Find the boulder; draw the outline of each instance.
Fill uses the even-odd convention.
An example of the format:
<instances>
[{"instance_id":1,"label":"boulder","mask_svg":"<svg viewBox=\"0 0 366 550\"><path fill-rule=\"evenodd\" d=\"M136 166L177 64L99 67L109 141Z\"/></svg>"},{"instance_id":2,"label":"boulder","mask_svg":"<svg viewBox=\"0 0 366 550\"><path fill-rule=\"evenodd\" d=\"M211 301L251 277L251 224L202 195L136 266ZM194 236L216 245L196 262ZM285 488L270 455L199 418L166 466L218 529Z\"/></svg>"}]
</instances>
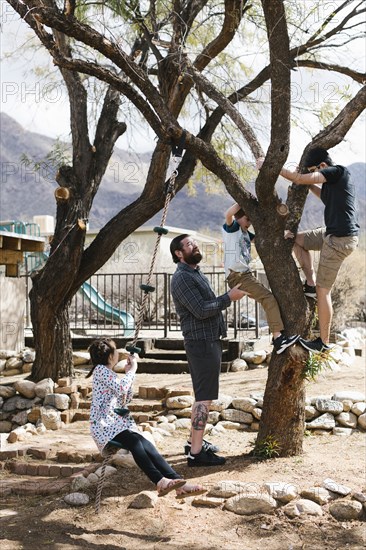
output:
<instances>
[{"instance_id":1,"label":"boulder","mask_svg":"<svg viewBox=\"0 0 366 550\"><path fill-rule=\"evenodd\" d=\"M339 521L350 521L360 519L362 512L362 504L356 500L340 499L331 503L329 507L329 511L333 517Z\"/></svg>"},{"instance_id":2,"label":"boulder","mask_svg":"<svg viewBox=\"0 0 366 550\"><path fill-rule=\"evenodd\" d=\"M35 389L36 385L34 382L27 380L20 380L15 382L14 387L17 392L22 396L26 398L32 399L36 396Z\"/></svg>"},{"instance_id":3,"label":"boulder","mask_svg":"<svg viewBox=\"0 0 366 550\"><path fill-rule=\"evenodd\" d=\"M334 499L334 493L332 493L323 487L312 487L301 491L301 495L304 499L311 500L315 502L320 505L323 505Z\"/></svg>"},{"instance_id":4,"label":"boulder","mask_svg":"<svg viewBox=\"0 0 366 550\"><path fill-rule=\"evenodd\" d=\"M21 354L22 358L25 363L33 363L35 360L35 351L29 348L25 348L22 352Z\"/></svg>"},{"instance_id":5,"label":"boulder","mask_svg":"<svg viewBox=\"0 0 366 550\"><path fill-rule=\"evenodd\" d=\"M4 371L5 369L6 364L6 360L5 359L1 359L0 362L0 373Z\"/></svg>"},{"instance_id":6,"label":"boulder","mask_svg":"<svg viewBox=\"0 0 366 550\"><path fill-rule=\"evenodd\" d=\"M243 359L248 363L256 364L257 365L262 363L266 361L267 354L265 350L260 350L256 351L244 351L241 355L241 359Z\"/></svg>"},{"instance_id":7,"label":"boulder","mask_svg":"<svg viewBox=\"0 0 366 550\"><path fill-rule=\"evenodd\" d=\"M45 396L43 403L44 407L48 405L53 407L59 410L65 410L69 408L70 399L68 395L66 394L60 394L50 393Z\"/></svg>"},{"instance_id":8,"label":"boulder","mask_svg":"<svg viewBox=\"0 0 366 550\"><path fill-rule=\"evenodd\" d=\"M27 410L23 410L12 416L12 422L21 426L27 423L28 421L28 415L31 409Z\"/></svg>"},{"instance_id":9,"label":"boulder","mask_svg":"<svg viewBox=\"0 0 366 550\"><path fill-rule=\"evenodd\" d=\"M129 505L128 508L140 509L155 508L158 500L158 496L156 492L150 491L142 491L136 495Z\"/></svg>"},{"instance_id":10,"label":"boulder","mask_svg":"<svg viewBox=\"0 0 366 550\"><path fill-rule=\"evenodd\" d=\"M22 397L18 395L14 395L16 396L10 398L5 402L3 406L3 410L6 412L10 412L18 410L31 409L32 407L35 403L35 399L27 399Z\"/></svg>"},{"instance_id":11,"label":"boulder","mask_svg":"<svg viewBox=\"0 0 366 550\"><path fill-rule=\"evenodd\" d=\"M192 407L195 398L189 395L182 395L180 396L176 396L167 398L166 403L166 407L169 409L184 409L188 407Z\"/></svg>"},{"instance_id":12,"label":"boulder","mask_svg":"<svg viewBox=\"0 0 366 550\"><path fill-rule=\"evenodd\" d=\"M136 464L131 453L127 452L127 454L124 454L119 451L112 457L111 462L112 464L123 468L134 468L138 466Z\"/></svg>"},{"instance_id":13,"label":"boulder","mask_svg":"<svg viewBox=\"0 0 366 550\"><path fill-rule=\"evenodd\" d=\"M248 428L248 424L242 424L238 422L226 421L220 421L215 427L215 429L221 430L219 429L223 428L226 430L240 430Z\"/></svg>"},{"instance_id":14,"label":"boulder","mask_svg":"<svg viewBox=\"0 0 366 550\"><path fill-rule=\"evenodd\" d=\"M273 513L277 506L276 502L268 493L255 493L253 494L237 495L228 499L225 504L225 509L237 514L241 515L264 514L268 514Z\"/></svg>"},{"instance_id":15,"label":"boulder","mask_svg":"<svg viewBox=\"0 0 366 550\"><path fill-rule=\"evenodd\" d=\"M232 401L232 397L228 395L220 394L218 399L212 401L210 407L210 411L216 411L220 412L226 409L231 405Z\"/></svg>"},{"instance_id":16,"label":"boulder","mask_svg":"<svg viewBox=\"0 0 366 550\"><path fill-rule=\"evenodd\" d=\"M269 494L275 499L283 503L287 503L294 499L298 497L298 490L296 486L290 483L282 482L267 482L269 483L264 483L264 487Z\"/></svg>"},{"instance_id":17,"label":"boulder","mask_svg":"<svg viewBox=\"0 0 366 550\"><path fill-rule=\"evenodd\" d=\"M50 407L46 407L42 406L40 410L40 418L41 422L47 430L56 430L62 427L61 415L60 411Z\"/></svg>"},{"instance_id":18,"label":"boulder","mask_svg":"<svg viewBox=\"0 0 366 550\"><path fill-rule=\"evenodd\" d=\"M186 418L181 418L174 421L174 422L176 429L180 430L185 429L190 429L191 427L191 423L190 419Z\"/></svg>"},{"instance_id":19,"label":"boulder","mask_svg":"<svg viewBox=\"0 0 366 550\"><path fill-rule=\"evenodd\" d=\"M338 427L333 428L332 433L333 435L338 436L342 436L347 437L351 435L353 431L352 428L341 427L337 426Z\"/></svg>"},{"instance_id":20,"label":"boulder","mask_svg":"<svg viewBox=\"0 0 366 550\"><path fill-rule=\"evenodd\" d=\"M252 413L253 417L257 420L260 420L262 413L262 409L258 407L254 407Z\"/></svg>"},{"instance_id":21,"label":"boulder","mask_svg":"<svg viewBox=\"0 0 366 550\"><path fill-rule=\"evenodd\" d=\"M256 405L258 401L254 399L249 397L244 397L246 398L234 398L232 401L232 406L236 409L241 410L245 412L251 413L253 409Z\"/></svg>"},{"instance_id":22,"label":"boulder","mask_svg":"<svg viewBox=\"0 0 366 550\"><path fill-rule=\"evenodd\" d=\"M244 359L236 358L232 363L230 369L231 372L237 372L244 371L248 369L248 366L245 360Z\"/></svg>"},{"instance_id":23,"label":"boulder","mask_svg":"<svg viewBox=\"0 0 366 550\"><path fill-rule=\"evenodd\" d=\"M3 420L1 421L0 422L0 433L10 433L12 428L12 422L7 420Z\"/></svg>"},{"instance_id":24,"label":"boulder","mask_svg":"<svg viewBox=\"0 0 366 550\"><path fill-rule=\"evenodd\" d=\"M253 415L237 409L227 409L221 412L221 417L223 420L227 420L233 422L237 422L247 424L251 424L253 421Z\"/></svg>"},{"instance_id":25,"label":"boulder","mask_svg":"<svg viewBox=\"0 0 366 550\"><path fill-rule=\"evenodd\" d=\"M336 416L336 421L342 426L349 428L356 428L357 426L358 417L354 414L351 412L343 412Z\"/></svg>"},{"instance_id":26,"label":"boulder","mask_svg":"<svg viewBox=\"0 0 366 550\"><path fill-rule=\"evenodd\" d=\"M342 496L346 496L350 494L351 493L351 489L349 487L339 484L335 481L329 478L328 478L323 481L323 487L324 487L328 490L338 494Z\"/></svg>"},{"instance_id":27,"label":"boulder","mask_svg":"<svg viewBox=\"0 0 366 550\"><path fill-rule=\"evenodd\" d=\"M315 502L311 500L303 499L298 499L300 500L293 501L284 506L283 510L286 515L292 518L297 517L304 515L319 516L323 515L323 512L321 506Z\"/></svg>"},{"instance_id":28,"label":"boulder","mask_svg":"<svg viewBox=\"0 0 366 550\"><path fill-rule=\"evenodd\" d=\"M188 408L176 409L168 410L168 414L171 414L173 411L177 417L182 418L190 418L192 413L192 407L186 407Z\"/></svg>"},{"instance_id":29,"label":"boulder","mask_svg":"<svg viewBox=\"0 0 366 550\"><path fill-rule=\"evenodd\" d=\"M237 481L227 480L223 480L218 482L211 488L207 494L207 496L211 497L224 498L229 498L237 495L241 493L252 492L257 486L253 488L253 484Z\"/></svg>"},{"instance_id":30,"label":"boulder","mask_svg":"<svg viewBox=\"0 0 366 550\"><path fill-rule=\"evenodd\" d=\"M90 361L90 356L89 352L88 352L76 351L78 352L73 352L72 357L74 366L84 365L89 363Z\"/></svg>"},{"instance_id":31,"label":"boulder","mask_svg":"<svg viewBox=\"0 0 366 550\"><path fill-rule=\"evenodd\" d=\"M72 479L71 486L71 490L77 492L81 489L86 489L91 486L91 481L80 474Z\"/></svg>"},{"instance_id":32,"label":"boulder","mask_svg":"<svg viewBox=\"0 0 366 550\"><path fill-rule=\"evenodd\" d=\"M362 413L358 418L358 425L361 429L366 430L366 413Z\"/></svg>"},{"instance_id":33,"label":"boulder","mask_svg":"<svg viewBox=\"0 0 366 550\"><path fill-rule=\"evenodd\" d=\"M366 403L364 402L357 402L352 405L351 412L357 416L359 416L366 412Z\"/></svg>"},{"instance_id":34,"label":"boulder","mask_svg":"<svg viewBox=\"0 0 366 550\"><path fill-rule=\"evenodd\" d=\"M13 386L0 386L0 397L5 398L3 399L8 399L16 395L16 391Z\"/></svg>"},{"instance_id":35,"label":"boulder","mask_svg":"<svg viewBox=\"0 0 366 550\"><path fill-rule=\"evenodd\" d=\"M208 418L208 422L215 425L216 424L219 422L220 418L220 413L217 411L209 411Z\"/></svg>"},{"instance_id":36,"label":"boulder","mask_svg":"<svg viewBox=\"0 0 366 550\"><path fill-rule=\"evenodd\" d=\"M37 396L43 399L47 394L52 393L53 393L55 384L51 378L46 378L37 383L35 388L35 392Z\"/></svg>"},{"instance_id":37,"label":"boulder","mask_svg":"<svg viewBox=\"0 0 366 550\"><path fill-rule=\"evenodd\" d=\"M117 469L115 467L107 465L105 469L105 477L109 477L117 473ZM102 471L102 467L100 467L94 472L97 477L100 478Z\"/></svg>"},{"instance_id":38,"label":"boulder","mask_svg":"<svg viewBox=\"0 0 366 550\"><path fill-rule=\"evenodd\" d=\"M13 357L17 355L17 352L13 350L7 350L1 349L0 352L0 359L7 359L11 357Z\"/></svg>"},{"instance_id":39,"label":"boulder","mask_svg":"<svg viewBox=\"0 0 366 550\"><path fill-rule=\"evenodd\" d=\"M338 401L323 399L317 399L315 403L315 406L318 411L322 413L326 413L328 412L334 414L338 414L342 412L343 412L343 406L342 402Z\"/></svg>"},{"instance_id":40,"label":"boulder","mask_svg":"<svg viewBox=\"0 0 366 550\"><path fill-rule=\"evenodd\" d=\"M306 422L306 428L309 429L314 430L312 429L330 430L334 428L336 424L335 419L333 415L329 413L325 413L310 422Z\"/></svg>"},{"instance_id":41,"label":"boulder","mask_svg":"<svg viewBox=\"0 0 366 550\"><path fill-rule=\"evenodd\" d=\"M75 492L64 496L64 501L68 504L72 506L83 506L88 504L90 499L88 495L84 493L79 492Z\"/></svg>"},{"instance_id":42,"label":"boulder","mask_svg":"<svg viewBox=\"0 0 366 550\"><path fill-rule=\"evenodd\" d=\"M310 405L306 405L305 408L305 419L306 421L315 419L316 418L321 414L319 412L314 406Z\"/></svg>"},{"instance_id":43,"label":"boulder","mask_svg":"<svg viewBox=\"0 0 366 550\"><path fill-rule=\"evenodd\" d=\"M22 367L23 363L22 359L16 356L14 357L10 357L6 362L5 366L5 370L20 370Z\"/></svg>"}]
</instances>

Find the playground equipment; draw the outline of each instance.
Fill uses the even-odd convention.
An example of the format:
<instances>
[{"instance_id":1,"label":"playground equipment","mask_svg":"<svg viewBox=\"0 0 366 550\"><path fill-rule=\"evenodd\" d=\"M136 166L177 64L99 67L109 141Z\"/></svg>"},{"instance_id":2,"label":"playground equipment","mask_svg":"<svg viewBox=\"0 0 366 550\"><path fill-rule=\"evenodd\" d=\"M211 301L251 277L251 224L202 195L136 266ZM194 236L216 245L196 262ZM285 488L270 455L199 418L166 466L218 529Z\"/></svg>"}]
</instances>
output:
<instances>
[{"instance_id":1,"label":"playground equipment","mask_svg":"<svg viewBox=\"0 0 366 550\"><path fill-rule=\"evenodd\" d=\"M133 335L135 327L134 319L132 315L124 311L114 307L106 301L96 288L89 283L86 282L82 284L79 290L89 301L92 307L106 318L112 321L116 321L122 324L124 328L124 337Z\"/></svg>"}]
</instances>

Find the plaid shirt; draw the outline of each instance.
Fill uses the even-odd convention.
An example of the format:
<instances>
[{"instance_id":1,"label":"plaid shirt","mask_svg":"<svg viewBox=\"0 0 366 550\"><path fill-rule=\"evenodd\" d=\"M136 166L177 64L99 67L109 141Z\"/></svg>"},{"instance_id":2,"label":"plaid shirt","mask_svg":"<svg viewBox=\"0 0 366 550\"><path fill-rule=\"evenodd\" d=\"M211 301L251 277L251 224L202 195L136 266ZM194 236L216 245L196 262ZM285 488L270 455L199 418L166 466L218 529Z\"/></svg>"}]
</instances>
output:
<instances>
[{"instance_id":1,"label":"plaid shirt","mask_svg":"<svg viewBox=\"0 0 366 550\"><path fill-rule=\"evenodd\" d=\"M171 291L176 310L179 317L184 338L187 340L201 340L214 341L226 336L226 329L223 316L221 311L230 306L231 301L227 293L216 297L206 276L201 273L199 267L194 269L184 263L179 262L171 281Z\"/></svg>"}]
</instances>

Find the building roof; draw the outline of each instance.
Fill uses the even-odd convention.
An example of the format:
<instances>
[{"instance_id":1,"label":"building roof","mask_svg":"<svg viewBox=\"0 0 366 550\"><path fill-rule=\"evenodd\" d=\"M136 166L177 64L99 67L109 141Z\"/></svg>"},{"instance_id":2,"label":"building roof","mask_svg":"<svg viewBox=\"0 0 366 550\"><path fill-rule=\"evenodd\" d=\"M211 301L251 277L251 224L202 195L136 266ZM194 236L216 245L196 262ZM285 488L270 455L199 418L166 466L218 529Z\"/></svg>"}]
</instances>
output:
<instances>
[{"instance_id":1,"label":"building roof","mask_svg":"<svg viewBox=\"0 0 366 550\"><path fill-rule=\"evenodd\" d=\"M46 240L42 237L37 237L19 233L12 232L4 230L0 230L0 265L6 265L6 276L13 277L18 277L18 265L23 262L23 252L43 252Z\"/></svg>"}]
</instances>

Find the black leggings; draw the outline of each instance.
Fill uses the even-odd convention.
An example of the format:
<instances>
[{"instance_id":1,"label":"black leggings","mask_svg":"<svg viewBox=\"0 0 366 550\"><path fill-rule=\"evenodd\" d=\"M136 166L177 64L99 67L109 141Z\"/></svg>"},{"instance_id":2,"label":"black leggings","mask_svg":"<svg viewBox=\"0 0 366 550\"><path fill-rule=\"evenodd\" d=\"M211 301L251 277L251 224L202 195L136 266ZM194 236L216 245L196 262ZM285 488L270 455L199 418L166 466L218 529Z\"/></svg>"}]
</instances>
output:
<instances>
[{"instance_id":1,"label":"black leggings","mask_svg":"<svg viewBox=\"0 0 366 550\"><path fill-rule=\"evenodd\" d=\"M115 436L113 440L121 444L123 448L131 452L136 463L155 485L164 477L171 479L181 479L181 476L177 474L159 453L151 443L139 433L126 429Z\"/></svg>"}]
</instances>

